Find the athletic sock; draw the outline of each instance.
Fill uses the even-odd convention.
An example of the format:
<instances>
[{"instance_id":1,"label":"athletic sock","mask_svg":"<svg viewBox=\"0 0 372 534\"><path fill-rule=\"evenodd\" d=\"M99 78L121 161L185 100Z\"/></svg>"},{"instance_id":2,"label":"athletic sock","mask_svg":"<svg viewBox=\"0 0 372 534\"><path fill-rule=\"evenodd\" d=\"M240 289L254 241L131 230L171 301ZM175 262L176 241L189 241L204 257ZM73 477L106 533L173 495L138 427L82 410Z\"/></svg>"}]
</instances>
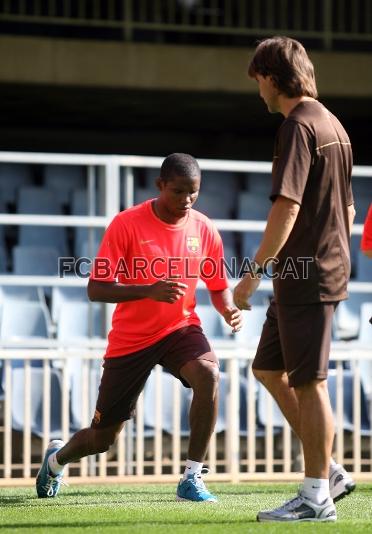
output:
<instances>
[{"instance_id":1,"label":"athletic sock","mask_svg":"<svg viewBox=\"0 0 372 534\"><path fill-rule=\"evenodd\" d=\"M56 457L56 453L54 453L50 455L48 459L48 465L51 472L55 475L59 474L63 471L64 467L64 466L59 464Z\"/></svg>"},{"instance_id":2,"label":"athletic sock","mask_svg":"<svg viewBox=\"0 0 372 534\"><path fill-rule=\"evenodd\" d=\"M340 466L332 457L330 460L329 474L329 478L330 478L334 471L340 468Z\"/></svg>"},{"instance_id":3,"label":"athletic sock","mask_svg":"<svg viewBox=\"0 0 372 534\"><path fill-rule=\"evenodd\" d=\"M186 480L189 475L193 475L193 474L201 472L203 466L203 462L198 462L187 459L186 463L185 472L184 470L183 480Z\"/></svg>"},{"instance_id":4,"label":"athletic sock","mask_svg":"<svg viewBox=\"0 0 372 534\"><path fill-rule=\"evenodd\" d=\"M329 479L322 479L307 477L305 477L303 487L303 492L306 497L311 501L319 505L323 503L326 499L330 497L329 486Z\"/></svg>"}]
</instances>

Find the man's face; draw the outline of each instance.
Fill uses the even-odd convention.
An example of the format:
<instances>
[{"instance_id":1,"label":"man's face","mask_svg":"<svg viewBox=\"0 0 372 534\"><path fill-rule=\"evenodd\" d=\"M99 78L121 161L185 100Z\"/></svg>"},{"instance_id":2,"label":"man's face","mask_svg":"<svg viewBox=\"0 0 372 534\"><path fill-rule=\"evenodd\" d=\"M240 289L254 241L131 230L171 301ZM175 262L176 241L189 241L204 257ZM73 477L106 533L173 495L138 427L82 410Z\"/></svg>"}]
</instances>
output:
<instances>
[{"instance_id":1,"label":"man's face","mask_svg":"<svg viewBox=\"0 0 372 534\"><path fill-rule=\"evenodd\" d=\"M280 111L279 104L278 100L279 92L272 80L270 76L265 77L259 74L256 75L256 80L258 84L260 97L263 99L267 106L270 113L276 113Z\"/></svg>"},{"instance_id":2,"label":"man's face","mask_svg":"<svg viewBox=\"0 0 372 534\"><path fill-rule=\"evenodd\" d=\"M171 216L179 219L185 216L191 208L197 199L200 187L200 176L195 176L191 178L180 176L175 176L172 180L165 182L159 178L158 184L160 191L159 200L163 209Z\"/></svg>"}]
</instances>

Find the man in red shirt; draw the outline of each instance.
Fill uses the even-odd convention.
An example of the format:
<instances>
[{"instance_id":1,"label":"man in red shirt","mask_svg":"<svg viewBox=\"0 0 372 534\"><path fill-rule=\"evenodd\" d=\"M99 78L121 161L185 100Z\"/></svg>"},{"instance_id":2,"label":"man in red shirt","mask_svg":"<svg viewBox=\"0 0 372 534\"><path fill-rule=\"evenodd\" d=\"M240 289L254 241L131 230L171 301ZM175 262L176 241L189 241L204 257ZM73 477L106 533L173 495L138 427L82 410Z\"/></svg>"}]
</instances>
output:
<instances>
[{"instance_id":1,"label":"man in red shirt","mask_svg":"<svg viewBox=\"0 0 372 534\"><path fill-rule=\"evenodd\" d=\"M372 258L372 205L371 203L365 222L362 236L361 245L361 250L367 257Z\"/></svg>"},{"instance_id":2,"label":"man in red shirt","mask_svg":"<svg viewBox=\"0 0 372 534\"><path fill-rule=\"evenodd\" d=\"M56 497L62 480L64 465L88 455L107 451L122 430L125 421L132 417L136 402L154 365L161 364L186 386L193 388L193 398L190 410L190 438L185 473L177 488L177 500L216 502L217 498L207 490L201 477L203 462L217 416L218 374L218 361L202 331L199 319L195 312L195 292L198 278L206 283L214 306L234 332L241 328L241 312L234 306L223 263L223 247L221 237L211 221L192 207L198 196L201 178L198 164L192 156L185 154L172 154L164 160L157 183L160 192L158 197L119 213L113 220L105 232L88 285L88 297L94 301L117 303L113 316L95 414L91 426L76 433L66 445L60 441L51 441L36 480L38 497Z\"/></svg>"}]
</instances>

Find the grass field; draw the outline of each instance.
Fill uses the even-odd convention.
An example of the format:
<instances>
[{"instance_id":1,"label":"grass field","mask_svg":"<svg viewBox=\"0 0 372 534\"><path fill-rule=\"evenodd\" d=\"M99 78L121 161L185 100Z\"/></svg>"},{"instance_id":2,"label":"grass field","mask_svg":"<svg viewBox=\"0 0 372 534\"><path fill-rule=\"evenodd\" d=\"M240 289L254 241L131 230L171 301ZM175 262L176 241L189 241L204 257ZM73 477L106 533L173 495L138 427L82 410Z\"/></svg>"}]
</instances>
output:
<instances>
[{"instance_id":1,"label":"grass field","mask_svg":"<svg viewBox=\"0 0 372 534\"><path fill-rule=\"evenodd\" d=\"M0 488L0 532L56 532L129 533L142 534L165 533L176 534L180 533L197 534L231 534L257 532L273 533L296 532L347 533L372 532L372 484L360 484L355 492L337 504L338 521L334 523L304 523L298 524L256 523L256 514L258 510L271 508L280 504L285 499L292 497L297 488L294 484L281 485L275 484L211 484L207 487L219 496L219 504L175 503L175 485L130 485L78 486L62 487L60 495L53 499L37 499L33 488Z\"/></svg>"}]
</instances>

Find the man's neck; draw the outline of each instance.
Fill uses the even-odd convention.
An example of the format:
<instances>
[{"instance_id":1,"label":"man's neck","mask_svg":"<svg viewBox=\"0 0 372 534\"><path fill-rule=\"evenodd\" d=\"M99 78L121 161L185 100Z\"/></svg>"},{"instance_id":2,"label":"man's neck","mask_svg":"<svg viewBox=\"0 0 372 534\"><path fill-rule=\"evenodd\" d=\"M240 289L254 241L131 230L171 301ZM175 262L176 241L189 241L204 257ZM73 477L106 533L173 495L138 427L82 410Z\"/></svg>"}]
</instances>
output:
<instances>
[{"instance_id":1,"label":"man's neck","mask_svg":"<svg viewBox=\"0 0 372 534\"><path fill-rule=\"evenodd\" d=\"M314 101L315 99L311 97L305 96L290 98L280 95L279 94L279 99L280 113L282 113L286 119L291 112L300 102L309 101Z\"/></svg>"}]
</instances>

